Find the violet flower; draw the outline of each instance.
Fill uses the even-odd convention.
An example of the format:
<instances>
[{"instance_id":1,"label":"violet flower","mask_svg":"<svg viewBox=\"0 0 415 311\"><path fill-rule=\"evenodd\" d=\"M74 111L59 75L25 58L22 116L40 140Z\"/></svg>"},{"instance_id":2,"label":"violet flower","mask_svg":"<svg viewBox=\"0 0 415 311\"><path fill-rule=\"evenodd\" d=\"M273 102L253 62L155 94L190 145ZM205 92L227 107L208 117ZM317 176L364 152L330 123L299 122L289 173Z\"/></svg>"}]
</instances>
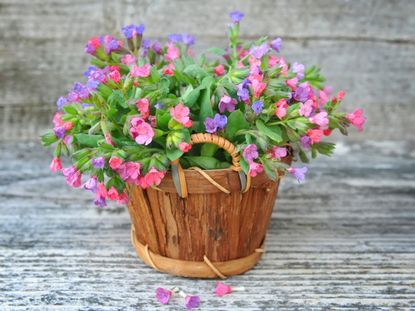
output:
<instances>
[{"instance_id":1,"label":"violet flower","mask_svg":"<svg viewBox=\"0 0 415 311\"><path fill-rule=\"evenodd\" d=\"M175 44L178 43L183 42L183 36L180 34L174 33L169 35L168 36L168 40L173 43Z\"/></svg>"},{"instance_id":2,"label":"violet flower","mask_svg":"<svg viewBox=\"0 0 415 311\"><path fill-rule=\"evenodd\" d=\"M92 160L92 165L93 163L94 168L100 169L104 168L105 162L105 161L104 157L99 157L97 158L96 158Z\"/></svg>"},{"instance_id":3,"label":"violet flower","mask_svg":"<svg viewBox=\"0 0 415 311\"><path fill-rule=\"evenodd\" d=\"M296 62L294 62L291 67L292 71L296 74L299 80L302 80L304 77L304 72L305 68L304 65Z\"/></svg>"},{"instance_id":4,"label":"violet flower","mask_svg":"<svg viewBox=\"0 0 415 311\"><path fill-rule=\"evenodd\" d=\"M269 47L268 43L264 43L258 46L252 46L250 50L250 52L256 59L260 59L269 51Z\"/></svg>"},{"instance_id":5,"label":"violet flower","mask_svg":"<svg viewBox=\"0 0 415 311\"><path fill-rule=\"evenodd\" d=\"M227 95L223 95L220 100L218 106L218 108L221 114L222 113L226 111L232 112L235 110L236 100Z\"/></svg>"},{"instance_id":6,"label":"violet flower","mask_svg":"<svg viewBox=\"0 0 415 311\"><path fill-rule=\"evenodd\" d=\"M64 138L66 130L63 126L58 126L60 127L55 127L53 130L56 137L60 139Z\"/></svg>"},{"instance_id":7,"label":"violet flower","mask_svg":"<svg viewBox=\"0 0 415 311\"><path fill-rule=\"evenodd\" d=\"M182 34L182 42L187 45L189 46L194 44L195 42L195 38L193 36L186 33Z\"/></svg>"},{"instance_id":8,"label":"violet flower","mask_svg":"<svg viewBox=\"0 0 415 311\"><path fill-rule=\"evenodd\" d=\"M262 112L264 105L265 104L261 101L257 101L253 103L252 106L253 111L257 114L260 114Z\"/></svg>"},{"instance_id":9,"label":"violet flower","mask_svg":"<svg viewBox=\"0 0 415 311\"><path fill-rule=\"evenodd\" d=\"M138 25L134 25L133 24L125 26L124 26L121 31L122 31L124 35L127 39L131 39L136 36L138 35L142 35L142 32L143 34L145 28L143 24Z\"/></svg>"},{"instance_id":10,"label":"violet flower","mask_svg":"<svg viewBox=\"0 0 415 311\"><path fill-rule=\"evenodd\" d=\"M229 14L229 15L233 23L240 23L240 22L245 15L245 14L239 11L234 11Z\"/></svg>"},{"instance_id":11,"label":"violet flower","mask_svg":"<svg viewBox=\"0 0 415 311\"><path fill-rule=\"evenodd\" d=\"M298 168L290 167L286 170L296 178L298 182L301 182L305 180L305 175L309 169L305 166L301 168Z\"/></svg>"},{"instance_id":12,"label":"violet flower","mask_svg":"<svg viewBox=\"0 0 415 311\"><path fill-rule=\"evenodd\" d=\"M249 80L245 79L243 82L237 85L237 94L240 100L243 101L248 101L249 99L249 91L248 86L250 82Z\"/></svg>"},{"instance_id":13,"label":"violet flower","mask_svg":"<svg viewBox=\"0 0 415 311\"><path fill-rule=\"evenodd\" d=\"M218 131L219 130L223 130L225 127L227 123L227 118L225 115L221 115L217 113L218 114L215 114L214 118L207 117L204 122L206 131L209 133L214 133Z\"/></svg>"},{"instance_id":14,"label":"violet flower","mask_svg":"<svg viewBox=\"0 0 415 311\"><path fill-rule=\"evenodd\" d=\"M151 47L153 51L157 54L161 54L162 50L162 48L160 42L156 41L154 41Z\"/></svg>"},{"instance_id":15,"label":"violet flower","mask_svg":"<svg viewBox=\"0 0 415 311\"><path fill-rule=\"evenodd\" d=\"M65 104L69 103L68 102L67 98L66 98L62 96L57 100L56 105L58 110L61 110Z\"/></svg>"},{"instance_id":16,"label":"violet flower","mask_svg":"<svg viewBox=\"0 0 415 311\"><path fill-rule=\"evenodd\" d=\"M282 39L278 37L279 38L274 39L270 44L271 48L275 50L276 52L280 52L282 45Z\"/></svg>"},{"instance_id":17,"label":"violet flower","mask_svg":"<svg viewBox=\"0 0 415 311\"><path fill-rule=\"evenodd\" d=\"M185 307L189 310L196 308L198 308L200 304L200 297L195 295L187 295L185 298Z\"/></svg>"},{"instance_id":18,"label":"violet flower","mask_svg":"<svg viewBox=\"0 0 415 311\"><path fill-rule=\"evenodd\" d=\"M164 304L168 304L172 295L173 292L170 290L169 290L162 288L157 288L156 291L156 298L160 303Z\"/></svg>"}]
</instances>

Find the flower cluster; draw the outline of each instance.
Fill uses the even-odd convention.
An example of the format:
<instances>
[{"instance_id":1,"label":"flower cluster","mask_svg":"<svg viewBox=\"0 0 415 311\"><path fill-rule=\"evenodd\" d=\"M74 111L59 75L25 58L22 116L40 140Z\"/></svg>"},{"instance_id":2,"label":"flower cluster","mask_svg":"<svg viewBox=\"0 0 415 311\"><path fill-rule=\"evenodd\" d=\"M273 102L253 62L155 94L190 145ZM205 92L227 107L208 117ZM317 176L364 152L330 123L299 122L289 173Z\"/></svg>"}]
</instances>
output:
<instances>
[{"instance_id":1,"label":"flower cluster","mask_svg":"<svg viewBox=\"0 0 415 311\"><path fill-rule=\"evenodd\" d=\"M212 48L208 52L217 56L201 54L198 58L192 50L195 38L188 34L170 34L165 42L153 41L143 37L144 25L129 25L122 28L125 41L109 35L91 38L84 49L92 56L91 65L84 74L85 83L76 82L66 95L57 100L57 111L53 119L54 128L41 137L45 147L55 143L54 157L50 167L53 172L61 171L71 187L81 187L84 174L89 176L82 186L95 194L95 204L104 207L107 199L122 203L127 200L126 185L133 184L145 188L159 185L169 168L171 161L178 159L183 167L198 166L205 170L230 167L230 157L221 150L208 145L191 147L190 134L207 132L224 137L236 145L241 154L241 168L252 177L264 173L275 180L279 171L286 171L302 182L307 171L306 167L290 167L285 159L292 157L306 163L319 154L330 155L335 145L324 140L336 129L345 135L351 124L361 131L366 120L360 108L349 114L338 111L345 92L331 95L331 88L324 85L324 79L316 67L307 67L297 62L291 64L281 55L282 39L264 37L250 43L239 41L239 30L244 14L232 11L228 32L230 44L225 48ZM71 157L73 165L63 169L61 159L62 154Z\"/></svg>"}]
</instances>

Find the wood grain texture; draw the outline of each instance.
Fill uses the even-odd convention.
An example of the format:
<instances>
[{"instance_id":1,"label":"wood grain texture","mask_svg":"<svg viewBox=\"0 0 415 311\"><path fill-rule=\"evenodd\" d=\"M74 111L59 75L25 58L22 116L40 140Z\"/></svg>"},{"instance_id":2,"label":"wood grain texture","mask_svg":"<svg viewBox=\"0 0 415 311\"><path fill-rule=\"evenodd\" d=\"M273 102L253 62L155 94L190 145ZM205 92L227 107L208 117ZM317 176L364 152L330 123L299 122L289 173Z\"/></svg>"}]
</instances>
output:
<instances>
[{"instance_id":1,"label":"wood grain texture","mask_svg":"<svg viewBox=\"0 0 415 311\"><path fill-rule=\"evenodd\" d=\"M54 104L59 96L64 95L74 82L82 79L82 72L86 69L88 59L82 50L88 38L96 34L116 33L123 24L142 22L146 24L148 37L162 39L170 32L189 32L197 36L196 50L201 52L212 45L221 46L226 45L225 32L228 11L241 9L247 14L241 28L245 38L253 39L263 35L284 37L284 52L290 61L298 61L308 65L318 64L336 91L343 87L348 95L345 102L346 110L362 105L368 117L368 129L365 136L353 136L353 140L378 139L394 139L415 140L414 136L409 133L412 126L412 117L415 113L415 89L412 85L415 69L415 2L410 0L378 0L358 1L336 0L307 0L283 1L263 0L256 1L214 0L195 3L190 0L138 0L104 1L40 0L0 0L0 110L0 140L28 139L36 137L51 124L50 120L55 108ZM390 131L384 124L394 124L394 130ZM390 113L391 104L394 108L394 114Z\"/></svg>"},{"instance_id":2,"label":"wood grain texture","mask_svg":"<svg viewBox=\"0 0 415 311\"><path fill-rule=\"evenodd\" d=\"M233 277L226 282L232 286L246 286L246 291L219 298L214 296L215 281L186 279L158 273L138 260L130 242L130 219L126 208L96 209L91 204L92 196L81 190L68 189L63 178L46 171L51 156L34 143L0 143L0 310L182 310L182 300L174 299L170 307L159 306L154 297L155 289L159 286L167 287L180 286L184 291L200 295L202 299L201 310L411 310L415 304L415 144L385 141L360 144L339 144L333 159L322 158L310 166L307 182L299 185L287 176L281 184L277 206L273 213L266 241L266 252L256 267L244 275Z\"/></svg>"}]
</instances>

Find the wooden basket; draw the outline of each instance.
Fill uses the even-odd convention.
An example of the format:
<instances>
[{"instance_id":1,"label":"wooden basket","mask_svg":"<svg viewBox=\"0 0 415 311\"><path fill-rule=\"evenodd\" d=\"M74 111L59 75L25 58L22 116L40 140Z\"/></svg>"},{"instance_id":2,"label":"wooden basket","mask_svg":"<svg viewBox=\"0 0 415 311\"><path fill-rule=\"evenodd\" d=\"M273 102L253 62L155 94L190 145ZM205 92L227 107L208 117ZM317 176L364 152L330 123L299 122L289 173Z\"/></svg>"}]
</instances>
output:
<instances>
[{"instance_id":1,"label":"wooden basket","mask_svg":"<svg viewBox=\"0 0 415 311\"><path fill-rule=\"evenodd\" d=\"M144 190L132 184L128 188L130 199L128 207L132 222L131 238L137 254L146 264L157 270L178 276L204 278L219 278L243 273L252 268L259 260L264 250L263 244L277 194L279 182L270 181L264 172L251 179L241 172L239 161L239 156L235 146L222 137L209 134L192 134L190 143L213 143L227 151L232 157L232 167L228 169L212 170L203 170L195 168L183 170L177 160L172 165L172 170L168 172L159 186Z\"/></svg>"}]
</instances>

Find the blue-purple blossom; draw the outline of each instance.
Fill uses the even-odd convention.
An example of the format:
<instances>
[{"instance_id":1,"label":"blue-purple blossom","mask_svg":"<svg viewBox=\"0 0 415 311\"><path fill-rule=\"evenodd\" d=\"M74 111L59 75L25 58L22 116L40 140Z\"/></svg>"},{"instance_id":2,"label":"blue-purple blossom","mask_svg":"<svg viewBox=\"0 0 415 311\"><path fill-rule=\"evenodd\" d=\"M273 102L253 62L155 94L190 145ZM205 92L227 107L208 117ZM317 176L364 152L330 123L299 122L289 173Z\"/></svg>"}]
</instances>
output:
<instances>
[{"instance_id":1,"label":"blue-purple blossom","mask_svg":"<svg viewBox=\"0 0 415 311\"><path fill-rule=\"evenodd\" d=\"M236 100L227 95L225 95L221 97L221 98L218 105L219 111L222 113L226 111L232 112L235 110Z\"/></svg>"},{"instance_id":2,"label":"blue-purple blossom","mask_svg":"<svg viewBox=\"0 0 415 311\"><path fill-rule=\"evenodd\" d=\"M304 65L296 62L294 62L291 67L292 71L296 74L299 80L303 79L304 77L304 72L305 68Z\"/></svg>"},{"instance_id":3,"label":"blue-purple blossom","mask_svg":"<svg viewBox=\"0 0 415 311\"><path fill-rule=\"evenodd\" d=\"M186 33L182 34L182 39L183 43L189 46L194 44L195 42L195 38L193 36Z\"/></svg>"},{"instance_id":4,"label":"blue-purple blossom","mask_svg":"<svg viewBox=\"0 0 415 311\"><path fill-rule=\"evenodd\" d=\"M73 90L79 97L83 99L88 98L90 94L88 88L84 85L78 82L75 82L73 86Z\"/></svg>"},{"instance_id":5,"label":"blue-purple blossom","mask_svg":"<svg viewBox=\"0 0 415 311\"><path fill-rule=\"evenodd\" d=\"M106 54L110 54L112 51L117 50L120 46L118 41L114 39L113 39L108 42L106 42L105 48L105 52Z\"/></svg>"},{"instance_id":6,"label":"blue-purple blossom","mask_svg":"<svg viewBox=\"0 0 415 311\"><path fill-rule=\"evenodd\" d=\"M84 189L89 190L95 193L97 189L97 177L95 176L93 176L88 179L88 180L83 186Z\"/></svg>"},{"instance_id":7,"label":"blue-purple blossom","mask_svg":"<svg viewBox=\"0 0 415 311\"><path fill-rule=\"evenodd\" d=\"M90 77L90 75L98 69L96 66L89 66L85 72L82 74L86 77Z\"/></svg>"},{"instance_id":8,"label":"blue-purple blossom","mask_svg":"<svg viewBox=\"0 0 415 311\"><path fill-rule=\"evenodd\" d=\"M69 103L68 102L67 98L66 98L62 96L57 100L56 104L57 106L58 111L59 110L61 110L65 104Z\"/></svg>"},{"instance_id":9,"label":"blue-purple blossom","mask_svg":"<svg viewBox=\"0 0 415 311\"><path fill-rule=\"evenodd\" d=\"M157 54L161 54L162 50L162 48L160 42L156 41L154 41L151 47L153 51Z\"/></svg>"},{"instance_id":10,"label":"blue-purple blossom","mask_svg":"<svg viewBox=\"0 0 415 311\"><path fill-rule=\"evenodd\" d=\"M86 85L89 91L97 90L95 89L99 86L100 82L101 81L90 79L88 80Z\"/></svg>"},{"instance_id":11,"label":"blue-purple blossom","mask_svg":"<svg viewBox=\"0 0 415 311\"><path fill-rule=\"evenodd\" d=\"M190 310L196 308L198 308L200 304L200 298L199 296L195 296L187 295L185 298L185 307Z\"/></svg>"},{"instance_id":12,"label":"blue-purple blossom","mask_svg":"<svg viewBox=\"0 0 415 311\"><path fill-rule=\"evenodd\" d=\"M250 48L250 52L256 59L260 59L269 51L269 47L268 43L264 43L258 46L253 46Z\"/></svg>"},{"instance_id":13,"label":"blue-purple blossom","mask_svg":"<svg viewBox=\"0 0 415 311\"><path fill-rule=\"evenodd\" d=\"M270 42L272 43L270 43L272 50L273 48L276 52L280 52L282 45L282 40L281 38L277 38Z\"/></svg>"},{"instance_id":14,"label":"blue-purple blossom","mask_svg":"<svg viewBox=\"0 0 415 311\"><path fill-rule=\"evenodd\" d=\"M244 79L243 82L237 85L237 94L240 100L243 101L248 101L250 96L248 86L250 82L248 81L250 80Z\"/></svg>"},{"instance_id":15,"label":"blue-purple blossom","mask_svg":"<svg viewBox=\"0 0 415 311\"><path fill-rule=\"evenodd\" d=\"M296 178L298 182L301 182L305 180L305 174L307 173L308 169L308 168L304 166L305 167L300 168L296 168L292 167L288 168L287 171Z\"/></svg>"},{"instance_id":16,"label":"blue-purple blossom","mask_svg":"<svg viewBox=\"0 0 415 311\"><path fill-rule=\"evenodd\" d=\"M218 114L215 114L214 118L207 117L205 120L205 127L207 132L210 133L214 133L218 131L219 130L223 130L225 127L227 123L227 118L225 115L221 115L217 113Z\"/></svg>"},{"instance_id":17,"label":"blue-purple blossom","mask_svg":"<svg viewBox=\"0 0 415 311\"><path fill-rule=\"evenodd\" d=\"M168 35L168 40L172 42L173 43L178 43L183 41L183 37L182 34L179 34L176 33Z\"/></svg>"},{"instance_id":18,"label":"blue-purple blossom","mask_svg":"<svg viewBox=\"0 0 415 311\"><path fill-rule=\"evenodd\" d=\"M142 35L142 32L143 34L145 28L143 24L139 24L141 25L128 25L123 27L122 30L122 31L124 35L127 39L131 39L137 35Z\"/></svg>"},{"instance_id":19,"label":"blue-purple blossom","mask_svg":"<svg viewBox=\"0 0 415 311\"><path fill-rule=\"evenodd\" d=\"M229 15L233 23L239 23L245 15L245 14L239 11L234 11L229 14Z\"/></svg>"},{"instance_id":20,"label":"blue-purple blossom","mask_svg":"<svg viewBox=\"0 0 415 311\"><path fill-rule=\"evenodd\" d=\"M105 198L104 198L100 196L99 196L94 200L94 204L102 208L103 207L105 207L107 205L106 202Z\"/></svg>"},{"instance_id":21,"label":"blue-purple blossom","mask_svg":"<svg viewBox=\"0 0 415 311\"><path fill-rule=\"evenodd\" d=\"M304 82L299 85L294 94L294 99L300 102L304 102L308 99L310 91L311 90L307 82Z\"/></svg>"},{"instance_id":22,"label":"blue-purple blossom","mask_svg":"<svg viewBox=\"0 0 415 311\"><path fill-rule=\"evenodd\" d=\"M165 109L165 106L162 104L164 103L158 102L154 105L155 108L161 110Z\"/></svg>"},{"instance_id":23,"label":"blue-purple blossom","mask_svg":"<svg viewBox=\"0 0 415 311\"><path fill-rule=\"evenodd\" d=\"M300 138L300 142L302 147L307 150L309 149L312 143L311 138L309 136L305 135Z\"/></svg>"},{"instance_id":24,"label":"blue-purple blossom","mask_svg":"<svg viewBox=\"0 0 415 311\"><path fill-rule=\"evenodd\" d=\"M257 101L253 103L252 106L253 111L257 114L260 114L262 112L264 105L265 104L261 101Z\"/></svg>"},{"instance_id":25,"label":"blue-purple blossom","mask_svg":"<svg viewBox=\"0 0 415 311\"><path fill-rule=\"evenodd\" d=\"M63 126L59 126L61 127L55 127L53 130L56 137L60 139L64 138L66 130Z\"/></svg>"},{"instance_id":26,"label":"blue-purple blossom","mask_svg":"<svg viewBox=\"0 0 415 311\"><path fill-rule=\"evenodd\" d=\"M151 40L149 39L143 39L142 42L141 46L140 55L143 57L147 56L149 48L150 48L151 44Z\"/></svg>"},{"instance_id":27,"label":"blue-purple blossom","mask_svg":"<svg viewBox=\"0 0 415 311\"><path fill-rule=\"evenodd\" d=\"M100 169L104 168L105 162L105 161L104 157L99 157L97 158L96 158L92 160L92 165L93 163L94 168Z\"/></svg>"}]
</instances>

